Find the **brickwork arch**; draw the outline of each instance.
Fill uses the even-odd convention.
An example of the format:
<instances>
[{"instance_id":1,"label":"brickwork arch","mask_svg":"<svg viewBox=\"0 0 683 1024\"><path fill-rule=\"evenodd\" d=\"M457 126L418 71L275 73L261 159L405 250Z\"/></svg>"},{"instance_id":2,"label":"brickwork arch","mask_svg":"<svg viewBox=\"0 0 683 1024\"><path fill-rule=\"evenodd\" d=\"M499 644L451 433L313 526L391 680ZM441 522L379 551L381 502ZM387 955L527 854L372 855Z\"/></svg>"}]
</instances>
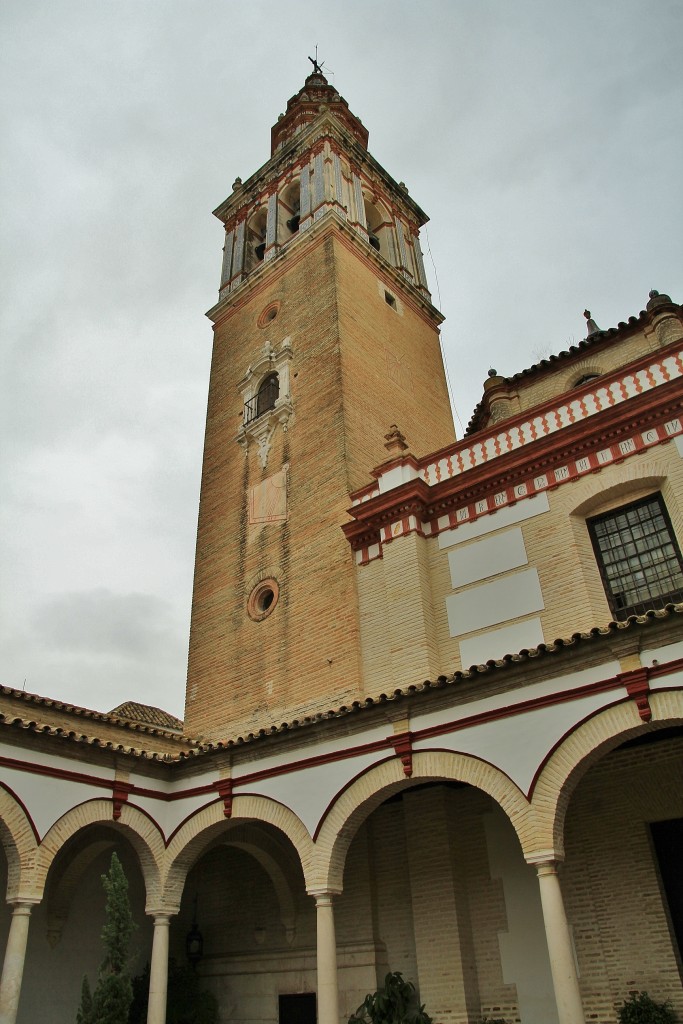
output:
<instances>
[{"instance_id":1,"label":"brickwork arch","mask_svg":"<svg viewBox=\"0 0 683 1024\"><path fill-rule=\"evenodd\" d=\"M565 392L576 388L584 378L595 376L596 380L586 381L585 384L590 386L589 390L593 389L597 390L602 385L598 378L605 372L603 367L598 363L590 359L584 359L572 366L570 371L566 372L560 380L558 395L562 395Z\"/></svg>"},{"instance_id":2,"label":"brickwork arch","mask_svg":"<svg viewBox=\"0 0 683 1024\"><path fill-rule=\"evenodd\" d=\"M515 829L524 853L534 845L529 816L529 804L521 790L502 772L486 762L465 754L437 751L413 753L413 773L410 782L406 779L400 759L393 758L382 763L361 776L341 794L329 810L317 837L315 869L309 889L341 892L346 855L350 844L363 821L389 796L418 782L456 781L466 783L487 793L505 812Z\"/></svg>"},{"instance_id":3,"label":"brickwork arch","mask_svg":"<svg viewBox=\"0 0 683 1024\"><path fill-rule=\"evenodd\" d=\"M7 858L8 866L7 901L15 900L21 897L29 898L35 894L34 876L37 841L30 821L22 805L9 790L0 785L0 839Z\"/></svg>"},{"instance_id":4,"label":"brickwork arch","mask_svg":"<svg viewBox=\"0 0 683 1024\"><path fill-rule=\"evenodd\" d=\"M220 834L240 826L246 821L271 825L289 840L298 857L306 883L311 872L314 855L313 844L308 831L299 818L289 808L266 797L245 795L234 797L231 818L225 819L222 800L203 808L186 821L174 836L168 846L163 886L165 903L179 906L187 873L209 844Z\"/></svg>"},{"instance_id":5,"label":"brickwork arch","mask_svg":"<svg viewBox=\"0 0 683 1024\"><path fill-rule=\"evenodd\" d=\"M63 815L48 831L37 850L36 857L35 882L38 893L42 898L49 870L56 856L73 836L92 825L103 825L126 837L137 854L145 884L147 907L156 906L159 902L161 868L165 854L163 839L156 825L140 810L126 803L122 804L120 820L112 821L112 804L110 800L95 799L76 806Z\"/></svg>"},{"instance_id":6,"label":"brickwork arch","mask_svg":"<svg viewBox=\"0 0 683 1024\"><path fill-rule=\"evenodd\" d=\"M576 728L554 751L543 767L536 781L531 803L537 844L536 857L551 851L559 857L564 857L564 824L568 805L572 794L584 774L609 751L627 740L645 732L683 722L683 690L651 693L649 700L653 719L648 725L643 722L634 701L626 701L600 712Z\"/></svg>"}]
</instances>

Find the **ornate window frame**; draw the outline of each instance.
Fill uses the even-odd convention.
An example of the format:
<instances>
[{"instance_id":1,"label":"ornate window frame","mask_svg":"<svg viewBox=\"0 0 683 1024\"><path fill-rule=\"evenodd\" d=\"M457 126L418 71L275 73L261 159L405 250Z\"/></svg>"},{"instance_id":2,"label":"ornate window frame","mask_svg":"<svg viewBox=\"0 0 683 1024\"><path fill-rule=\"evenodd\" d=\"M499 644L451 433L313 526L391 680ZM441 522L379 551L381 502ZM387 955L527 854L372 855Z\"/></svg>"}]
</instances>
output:
<instances>
[{"instance_id":1,"label":"ornate window frame","mask_svg":"<svg viewBox=\"0 0 683 1024\"><path fill-rule=\"evenodd\" d=\"M293 407L290 390L290 366L292 358L291 338L287 337L277 347L268 342L264 344L259 358L254 364L249 366L246 373L238 384L243 403L243 421L235 440L244 448L245 456L248 452L250 442L256 444L262 469L266 467L273 435L279 425L286 432L293 417ZM249 403L255 398L264 379L274 373L278 374L279 388L279 395L273 407L250 420L248 416Z\"/></svg>"}]
</instances>

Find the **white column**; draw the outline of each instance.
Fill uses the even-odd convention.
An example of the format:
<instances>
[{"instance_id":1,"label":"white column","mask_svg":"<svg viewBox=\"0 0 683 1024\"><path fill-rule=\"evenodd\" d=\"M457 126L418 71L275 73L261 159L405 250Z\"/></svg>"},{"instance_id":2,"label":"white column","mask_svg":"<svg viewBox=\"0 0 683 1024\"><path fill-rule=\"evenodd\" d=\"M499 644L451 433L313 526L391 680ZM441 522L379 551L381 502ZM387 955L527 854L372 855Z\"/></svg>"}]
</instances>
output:
<instances>
[{"instance_id":1,"label":"white column","mask_svg":"<svg viewBox=\"0 0 683 1024\"><path fill-rule=\"evenodd\" d=\"M571 937L557 871L557 861L547 860L535 864L538 874L540 893L556 1003L558 1012L559 1024L585 1024L584 1014Z\"/></svg>"},{"instance_id":2,"label":"white column","mask_svg":"<svg viewBox=\"0 0 683 1024\"><path fill-rule=\"evenodd\" d=\"M267 216L266 243L266 248L264 254L264 260L267 261L275 255L276 251L274 247L277 240L278 200L278 194L275 192L268 197Z\"/></svg>"},{"instance_id":3,"label":"white column","mask_svg":"<svg viewBox=\"0 0 683 1024\"><path fill-rule=\"evenodd\" d=\"M11 922L0 983L0 1024L15 1024L20 997L28 935L30 915L33 903L28 902L15 902L13 906Z\"/></svg>"},{"instance_id":4,"label":"white column","mask_svg":"<svg viewBox=\"0 0 683 1024\"><path fill-rule=\"evenodd\" d=\"M154 929L151 962L147 1024L165 1024L166 1016L168 969L170 914L159 914L154 916Z\"/></svg>"},{"instance_id":5,"label":"white column","mask_svg":"<svg viewBox=\"0 0 683 1024\"><path fill-rule=\"evenodd\" d=\"M337 957L334 918L333 900L336 893L315 893L317 920L317 992L318 1024L339 1024L339 1007L337 973Z\"/></svg>"}]
</instances>

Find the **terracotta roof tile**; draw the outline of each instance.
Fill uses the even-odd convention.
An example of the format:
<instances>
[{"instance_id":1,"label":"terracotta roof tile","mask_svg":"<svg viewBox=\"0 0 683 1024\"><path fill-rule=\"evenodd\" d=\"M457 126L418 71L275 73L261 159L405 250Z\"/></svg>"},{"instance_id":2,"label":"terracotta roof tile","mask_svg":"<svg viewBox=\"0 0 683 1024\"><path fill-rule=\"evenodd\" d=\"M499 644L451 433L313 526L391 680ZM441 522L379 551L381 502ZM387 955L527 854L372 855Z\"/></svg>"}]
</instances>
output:
<instances>
[{"instance_id":1,"label":"terracotta roof tile","mask_svg":"<svg viewBox=\"0 0 683 1024\"><path fill-rule=\"evenodd\" d=\"M430 691L449 687L575 647L631 630L647 628L652 622L683 614L683 603L674 604L617 622L613 621L602 627L597 627L527 649L457 671L451 675L440 675L435 679L413 684L329 710L224 740L208 741L193 739L129 720L123 721L119 718L51 700L5 687L0 687L0 695L23 698L27 703L61 709L141 734L172 736L185 746L173 753L164 753L133 747L59 727L55 727L17 716L0 715L0 724L61 738L142 758L171 763L203 756L213 751L226 750L262 739L351 714ZM120 707L134 705L143 709L147 706L128 702Z\"/></svg>"},{"instance_id":2,"label":"terracotta roof tile","mask_svg":"<svg viewBox=\"0 0 683 1024\"><path fill-rule=\"evenodd\" d=\"M183 728L183 721L159 708L133 701L127 701L108 712L108 716L125 719L140 724L148 725L167 730L182 732Z\"/></svg>"}]
</instances>

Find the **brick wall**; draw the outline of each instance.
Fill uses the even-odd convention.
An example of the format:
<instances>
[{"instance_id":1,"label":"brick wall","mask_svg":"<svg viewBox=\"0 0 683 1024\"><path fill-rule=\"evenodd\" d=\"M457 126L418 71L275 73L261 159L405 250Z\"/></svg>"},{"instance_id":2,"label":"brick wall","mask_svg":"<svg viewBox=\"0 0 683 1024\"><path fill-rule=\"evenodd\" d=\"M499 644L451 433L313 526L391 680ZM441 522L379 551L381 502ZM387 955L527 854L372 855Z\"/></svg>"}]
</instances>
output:
<instances>
[{"instance_id":1,"label":"brick wall","mask_svg":"<svg viewBox=\"0 0 683 1024\"><path fill-rule=\"evenodd\" d=\"M186 729L191 735L225 736L325 709L357 697L362 691L359 651L359 615L353 559L340 528L346 517L349 491L365 482L369 468L387 457L383 439L393 421L403 425L418 452L454 439L435 324L398 294L396 310L388 305L377 269L340 239L337 227L313 231L253 292L237 298L227 317L216 326L209 394L189 658ZM292 339L291 390L294 414L287 433L277 427L265 469L252 442L246 456L235 439L242 420L243 401L237 383L260 356L266 339L277 349L285 337ZM247 504L250 489L288 464L289 469L287 522L248 525ZM245 612L252 586L268 575L280 583L280 604L268 618L256 623ZM263 309L275 299L281 303L278 315L263 329L256 324Z\"/></svg>"},{"instance_id":2,"label":"brick wall","mask_svg":"<svg viewBox=\"0 0 683 1024\"><path fill-rule=\"evenodd\" d=\"M561 879L569 920L573 924L583 998L588 1020L601 1024L615 1024L617 1007L634 990L646 990L657 1000L670 999L679 1015L683 1012L681 965L675 954L647 823L683 816L683 789L681 785L683 742L680 738L612 752L587 773L570 800L565 827L566 864Z\"/></svg>"}]
</instances>

